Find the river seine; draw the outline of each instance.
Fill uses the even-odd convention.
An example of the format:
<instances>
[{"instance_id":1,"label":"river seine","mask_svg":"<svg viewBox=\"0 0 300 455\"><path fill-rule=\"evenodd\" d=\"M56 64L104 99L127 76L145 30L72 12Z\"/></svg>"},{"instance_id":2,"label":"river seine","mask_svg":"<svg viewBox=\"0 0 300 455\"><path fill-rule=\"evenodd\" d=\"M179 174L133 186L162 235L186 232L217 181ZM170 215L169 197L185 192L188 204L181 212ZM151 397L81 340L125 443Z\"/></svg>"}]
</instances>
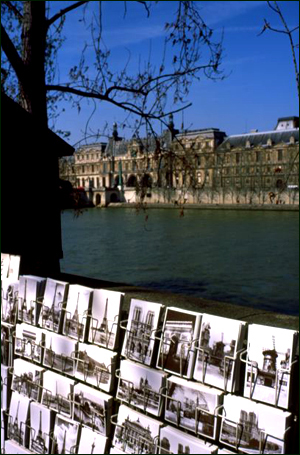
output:
<instances>
[{"instance_id":1,"label":"river seine","mask_svg":"<svg viewBox=\"0 0 300 455\"><path fill-rule=\"evenodd\" d=\"M75 219L73 211L67 210L62 213L62 230L64 258L61 262L61 272L71 273L83 276L187 294L209 299L233 303L295 315L299 314L299 212L262 211L208 210L188 209L181 217L178 209L150 209L146 212L119 208L121 209L88 209Z\"/></svg>"}]
</instances>

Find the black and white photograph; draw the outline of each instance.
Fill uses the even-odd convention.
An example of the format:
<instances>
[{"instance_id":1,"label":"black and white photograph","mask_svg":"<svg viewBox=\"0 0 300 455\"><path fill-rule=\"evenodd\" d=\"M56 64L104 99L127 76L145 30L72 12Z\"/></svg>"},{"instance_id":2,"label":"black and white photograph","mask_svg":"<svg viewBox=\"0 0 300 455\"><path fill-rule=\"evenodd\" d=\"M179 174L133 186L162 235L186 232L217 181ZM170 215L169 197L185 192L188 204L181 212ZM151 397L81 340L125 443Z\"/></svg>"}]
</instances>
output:
<instances>
[{"instance_id":1,"label":"black and white photograph","mask_svg":"<svg viewBox=\"0 0 300 455\"><path fill-rule=\"evenodd\" d=\"M53 437L52 449L51 454L62 454L77 453L77 446L79 425L75 422L62 416L58 414L56 416Z\"/></svg>"},{"instance_id":2,"label":"black and white photograph","mask_svg":"<svg viewBox=\"0 0 300 455\"><path fill-rule=\"evenodd\" d=\"M55 333L49 332L45 332L45 343L43 363L45 366L59 371L70 375L74 375L75 371L75 353L77 345L76 341L65 336L59 335Z\"/></svg>"},{"instance_id":3,"label":"black and white photograph","mask_svg":"<svg viewBox=\"0 0 300 455\"><path fill-rule=\"evenodd\" d=\"M38 321L39 311L39 307L37 304L37 299L43 295L45 283L46 279L41 277L34 276L28 275L21 275L19 279L18 309L18 320L29 324L36 325Z\"/></svg>"},{"instance_id":4,"label":"black and white photograph","mask_svg":"<svg viewBox=\"0 0 300 455\"><path fill-rule=\"evenodd\" d=\"M1 281L4 279L8 278L9 264L10 259L10 255L5 253L2 253L1 251Z\"/></svg>"},{"instance_id":5,"label":"black and white photograph","mask_svg":"<svg viewBox=\"0 0 300 455\"><path fill-rule=\"evenodd\" d=\"M121 405L119 409L116 428L114 434L113 445L127 453L144 454L152 454L156 453L157 443L160 429L162 425L159 421L153 419L133 410L125 405Z\"/></svg>"},{"instance_id":6,"label":"black and white photograph","mask_svg":"<svg viewBox=\"0 0 300 455\"><path fill-rule=\"evenodd\" d=\"M46 454L50 453L51 447L51 441L50 434L52 427L54 413L46 407L34 402L30 402L30 444L29 446L31 451L38 454Z\"/></svg>"},{"instance_id":7,"label":"black and white photograph","mask_svg":"<svg viewBox=\"0 0 300 455\"><path fill-rule=\"evenodd\" d=\"M93 289L79 285L69 285L67 301L65 310L63 330L63 334L68 336L74 338L79 341L85 341L85 333L88 313L90 309L92 299Z\"/></svg>"},{"instance_id":8,"label":"black and white photograph","mask_svg":"<svg viewBox=\"0 0 300 455\"><path fill-rule=\"evenodd\" d=\"M4 446L5 454L28 454L32 454L33 452L21 446L12 440L6 440L5 442L3 441Z\"/></svg>"},{"instance_id":9,"label":"black and white photograph","mask_svg":"<svg viewBox=\"0 0 300 455\"><path fill-rule=\"evenodd\" d=\"M12 383L12 389L36 401L40 401L41 393L42 378L43 368L32 363L26 361L22 359L15 359L14 363Z\"/></svg>"},{"instance_id":10,"label":"black and white photograph","mask_svg":"<svg viewBox=\"0 0 300 455\"><path fill-rule=\"evenodd\" d=\"M21 257L16 255L10 255L9 261L8 278L9 279L15 281L17 281L19 278L19 274Z\"/></svg>"},{"instance_id":11,"label":"black and white photograph","mask_svg":"<svg viewBox=\"0 0 300 455\"><path fill-rule=\"evenodd\" d=\"M34 361L41 363L42 359L42 354L43 350L42 348L42 344L44 337L43 330L28 324L23 323L21 324L16 324L15 354L16 354Z\"/></svg>"},{"instance_id":12,"label":"black and white photograph","mask_svg":"<svg viewBox=\"0 0 300 455\"><path fill-rule=\"evenodd\" d=\"M199 328L201 317L199 313L192 312L173 307L168 307L166 311L159 350L159 355L157 361L157 367L169 372L181 375L185 377L190 378L193 370L196 352L194 344L199 334Z\"/></svg>"},{"instance_id":13,"label":"black and white photograph","mask_svg":"<svg viewBox=\"0 0 300 455\"><path fill-rule=\"evenodd\" d=\"M285 449L284 434L286 429L290 426L292 415L288 412L255 402L245 398L229 395L224 396L224 407L220 433L220 442L229 446L236 448L237 445L240 451L247 453L273 453L280 454L287 453Z\"/></svg>"},{"instance_id":14,"label":"black and white photograph","mask_svg":"<svg viewBox=\"0 0 300 455\"><path fill-rule=\"evenodd\" d=\"M295 348L298 336L293 330L285 329L253 324L249 326L248 340L247 363L244 393L245 397L277 406L288 409L289 405L289 399L291 375L291 364L294 359Z\"/></svg>"},{"instance_id":15,"label":"black and white photograph","mask_svg":"<svg viewBox=\"0 0 300 455\"><path fill-rule=\"evenodd\" d=\"M161 411L162 397L162 389L165 385L166 375L162 372L150 368L133 362L128 360L122 360L120 365L118 386L117 393L117 398L125 403L127 403L141 409L146 412L159 416Z\"/></svg>"},{"instance_id":16,"label":"black and white photograph","mask_svg":"<svg viewBox=\"0 0 300 455\"><path fill-rule=\"evenodd\" d=\"M159 318L162 305L157 303L150 302L133 299L131 301L126 332L125 335L122 351L122 355L129 359L140 362L146 365L150 366L152 360L155 342L155 338L157 335L155 332L158 327Z\"/></svg>"},{"instance_id":17,"label":"black and white photograph","mask_svg":"<svg viewBox=\"0 0 300 455\"><path fill-rule=\"evenodd\" d=\"M2 323L1 324L1 364L7 366L12 366L13 358L13 337L14 327L8 324Z\"/></svg>"},{"instance_id":18,"label":"black and white photograph","mask_svg":"<svg viewBox=\"0 0 300 455\"><path fill-rule=\"evenodd\" d=\"M1 409L6 410L8 409L9 404L10 392L11 376L10 371L10 367L6 366L5 366L1 364Z\"/></svg>"},{"instance_id":19,"label":"black and white photograph","mask_svg":"<svg viewBox=\"0 0 300 455\"><path fill-rule=\"evenodd\" d=\"M125 454L127 453L115 447L111 447L110 452L108 453L113 454Z\"/></svg>"},{"instance_id":20,"label":"black and white photograph","mask_svg":"<svg viewBox=\"0 0 300 455\"><path fill-rule=\"evenodd\" d=\"M222 392L214 388L210 387L173 376L167 379L167 396L165 406L165 419L179 427L185 428L198 434L212 439L216 439L218 408L222 402Z\"/></svg>"},{"instance_id":21,"label":"black and white photograph","mask_svg":"<svg viewBox=\"0 0 300 455\"><path fill-rule=\"evenodd\" d=\"M70 418L72 414L72 402L71 398L73 393L74 381L55 373L51 371L46 371L43 376L42 404Z\"/></svg>"},{"instance_id":22,"label":"black and white photograph","mask_svg":"<svg viewBox=\"0 0 300 455\"><path fill-rule=\"evenodd\" d=\"M78 343L78 347L76 369L75 377L87 383L95 386L109 393L113 385L115 365L117 354L111 351L94 345L90 345L82 343Z\"/></svg>"},{"instance_id":23,"label":"black and white photograph","mask_svg":"<svg viewBox=\"0 0 300 455\"><path fill-rule=\"evenodd\" d=\"M39 300L42 304L41 305L41 309L39 321L39 325L42 327L52 331L58 333L62 327L64 311L63 311L67 297L68 289L68 283L55 280L47 278L45 288L44 296Z\"/></svg>"},{"instance_id":24,"label":"black and white photograph","mask_svg":"<svg viewBox=\"0 0 300 455\"><path fill-rule=\"evenodd\" d=\"M119 317L122 299L124 294L119 292L101 289L95 289L93 293L92 311L91 315L88 341L106 348L114 350L116 346L119 323Z\"/></svg>"},{"instance_id":25,"label":"black and white photograph","mask_svg":"<svg viewBox=\"0 0 300 455\"><path fill-rule=\"evenodd\" d=\"M9 408L8 425L8 430L7 434L8 438L14 440L19 444L25 446L27 441L28 435L28 431L27 422L29 410L29 405L30 401L29 398L14 391L11 396L11 400Z\"/></svg>"},{"instance_id":26,"label":"black and white photograph","mask_svg":"<svg viewBox=\"0 0 300 455\"><path fill-rule=\"evenodd\" d=\"M220 454L234 454L237 452L233 452L229 450L225 449L222 448L222 449L219 448L217 453Z\"/></svg>"},{"instance_id":27,"label":"black and white photograph","mask_svg":"<svg viewBox=\"0 0 300 455\"><path fill-rule=\"evenodd\" d=\"M73 419L82 424L105 436L109 434L110 426L110 418L113 399L111 396L103 392L101 392L83 384L79 383L74 386L74 398Z\"/></svg>"},{"instance_id":28,"label":"black and white photograph","mask_svg":"<svg viewBox=\"0 0 300 455\"><path fill-rule=\"evenodd\" d=\"M215 316L208 314L203 314L202 318L198 349L197 350L197 358L194 373L194 379L233 393L237 385L234 380L234 376L239 370L239 357L234 361L230 358L235 358L237 350L240 348L243 341L244 323L240 321L222 317Z\"/></svg>"},{"instance_id":29,"label":"black and white photograph","mask_svg":"<svg viewBox=\"0 0 300 455\"><path fill-rule=\"evenodd\" d=\"M1 321L5 323L14 325L16 324L16 320L18 301L17 294L18 296L19 281L13 280L13 281L9 278L8 278L1 281Z\"/></svg>"},{"instance_id":30,"label":"black and white photograph","mask_svg":"<svg viewBox=\"0 0 300 455\"><path fill-rule=\"evenodd\" d=\"M159 451L160 454L207 454L216 453L217 447L209 443L205 443L205 442L195 437L189 435L170 426L165 426L160 430Z\"/></svg>"},{"instance_id":31,"label":"black and white photograph","mask_svg":"<svg viewBox=\"0 0 300 455\"><path fill-rule=\"evenodd\" d=\"M82 427L81 434L77 453L86 455L91 454L105 454L105 451L107 443L107 438L95 432L89 428Z\"/></svg>"}]
</instances>

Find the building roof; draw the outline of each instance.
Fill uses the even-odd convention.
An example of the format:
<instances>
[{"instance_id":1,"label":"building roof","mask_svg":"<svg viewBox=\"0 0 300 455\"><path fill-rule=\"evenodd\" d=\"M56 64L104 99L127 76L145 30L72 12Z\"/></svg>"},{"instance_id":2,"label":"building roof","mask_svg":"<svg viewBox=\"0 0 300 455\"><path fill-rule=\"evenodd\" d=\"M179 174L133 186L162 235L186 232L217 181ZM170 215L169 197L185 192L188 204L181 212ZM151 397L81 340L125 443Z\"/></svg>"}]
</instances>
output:
<instances>
[{"instance_id":1,"label":"building roof","mask_svg":"<svg viewBox=\"0 0 300 455\"><path fill-rule=\"evenodd\" d=\"M272 145L276 145L282 143L289 143L291 137L294 137L295 142L299 142L299 129L297 128L287 130L275 130L264 132L247 133L238 135L233 135L226 138L224 142L217 149L221 151L227 149L229 144L231 148L232 147L246 147L246 143L249 141L251 146L268 146L268 140L271 139Z\"/></svg>"}]
</instances>

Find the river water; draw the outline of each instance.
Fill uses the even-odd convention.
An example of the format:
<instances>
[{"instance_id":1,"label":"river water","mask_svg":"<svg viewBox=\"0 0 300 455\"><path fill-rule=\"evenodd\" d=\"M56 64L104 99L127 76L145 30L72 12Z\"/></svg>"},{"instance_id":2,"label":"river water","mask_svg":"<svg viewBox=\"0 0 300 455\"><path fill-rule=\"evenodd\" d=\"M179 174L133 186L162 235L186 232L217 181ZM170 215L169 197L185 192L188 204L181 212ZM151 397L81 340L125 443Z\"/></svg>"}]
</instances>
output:
<instances>
[{"instance_id":1,"label":"river water","mask_svg":"<svg viewBox=\"0 0 300 455\"><path fill-rule=\"evenodd\" d=\"M88 209L75 219L73 211L66 210L62 214L62 230L64 258L61 262L61 271L99 279L125 283L174 292L178 292L215 300L277 311L283 313L295 315L299 314L299 217L297 212L213 210L186 210L183 217L177 209L152 209L145 212L132 209Z\"/></svg>"}]
</instances>

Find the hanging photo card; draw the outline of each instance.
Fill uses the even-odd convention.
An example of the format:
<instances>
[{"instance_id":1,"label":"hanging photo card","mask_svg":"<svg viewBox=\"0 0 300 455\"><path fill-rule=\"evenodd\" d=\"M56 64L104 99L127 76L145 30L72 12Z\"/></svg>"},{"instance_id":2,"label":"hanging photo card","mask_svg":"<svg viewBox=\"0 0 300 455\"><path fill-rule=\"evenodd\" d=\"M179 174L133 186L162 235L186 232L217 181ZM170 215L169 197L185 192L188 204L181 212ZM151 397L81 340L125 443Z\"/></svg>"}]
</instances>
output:
<instances>
[{"instance_id":1,"label":"hanging photo card","mask_svg":"<svg viewBox=\"0 0 300 455\"><path fill-rule=\"evenodd\" d=\"M10 255L5 253L4 253L1 252L1 282L4 278L5 280L8 276L9 265Z\"/></svg>"},{"instance_id":2,"label":"hanging photo card","mask_svg":"<svg viewBox=\"0 0 300 455\"><path fill-rule=\"evenodd\" d=\"M19 279L18 309L18 320L22 322L28 323L33 325L37 325L39 316L40 305L37 304L37 299L43 296L46 279L42 277L35 276L29 275L21 275Z\"/></svg>"},{"instance_id":3,"label":"hanging photo card","mask_svg":"<svg viewBox=\"0 0 300 455\"><path fill-rule=\"evenodd\" d=\"M44 335L42 330L38 328L28 324L22 323L16 325L15 353L16 354L34 361L40 363L41 363L42 359L42 344L44 339Z\"/></svg>"},{"instance_id":4,"label":"hanging photo card","mask_svg":"<svg viewBox=\"0 0 300 455\"><path fill-rule=\"evenodd\" d=\"M8 324L15 325L16 323L16 319L18 303L18 297L19 281L15 280L11 280L10 278L6 278L1 281L1 321Z\"/></svg>"},{"instance_id":5,"label":"hanging photo card","mask_svg":"<svg viewBox=\"0 0 300 455\"><path fill-rule=\"evenodd\" d=\"M52 451L50 452L53 454L61 454L78 453L77 450L78 445L77 444L78 439L79 425L75 422L58 414L56 416L53 437Z\"/></svg>"},{"instance_id":6,"label":"hanging photo card","mask_svg":"<svg viewBox=\"0 0 300 455\"><path fill-rule=\"evenodd\" d=\"M74 400L73 419L80 423L105 436L109 436L110 432L110 419L113 402L113 397L107 394L94 389L81 383L79 383L74 386Z\"/></svg>"},{"instance_id":7,"label":"hanging photo card","mask_svg":"<svg viewBox=\"0 0 300 455\"><path fill-rule=\"evenodd\" d=\"M162 306L161 304L150 302L133 299L131 301L126 332L125 335L122 352L121 354L128 359L140 362L146 365L150 366L154 357L155 337L157 336L156 331L158 327L159 319Z\"/></svg>"},{"instance_id":8,"label":"hanging photo card","mask_svg":"<svg viewBox=\"0 0 300 455\"><path fill-rule=\"evenodd\" d=\"M4 448L4 452L2 453L9 454L30 454L35 453L21 446L12 440L7 440L4 442L3 440Z\"/></svg>"},{"instance_id":9,"label":"hanging photo card","mask_svg":"<svg viewBox=\"0 0 300 455\"><path fill-rule=\"evenodd\" d=\"M243 346L245 334L245 323L240 321L208 314L203 314L202 318L198 349L197 350L197 358L193 377L197 380L222 389L231 392L238 390L239 386L240 358L237 353Z\"/></svg>"},{"instance_id":10,"label":"hanging photo card","mask_svg":"<svg viewBox=\"0 0 300 455\"><path fill-rule=\"evenodd\" d=\"M10 394L11 378L10 367L5 366L1 364L1 409L6 410L8 409L10 400Z\"/></svg>"},{"instance_id":11,"label":"hanging photo card","mask_svg":"<svg viewBox=\"0 0 300 455\"><path fill-rule=\"evenodd\" d=\"M10 255L9 264L8 275L8 279L13 280L11 281L16 281L19 279L20 261L21 260L20 256L12 255Z\"/></svg>"},{"instance_id":12,"label":"hanging photo card","mask_svg":"<svg viewBox=\"0 0 300 455\"><path fill-rule=\"evenodd\" d=\"M63 376L55 373L51 371L46 371L43 376L43 385L42 400L42 404L66 416L71 417L72 413L72 400L74 384L74 381Z\"/></svg>"},{"instance_id":13,"label":"hanging photo card","mask_svg":"<svg viewBox=\"0 0 300 455\"><path fill-rule=\"evenodd\" d=\"M298 340L298 333L292 330L253 324L252 324L249 327L248 339L247 362L244 392L245 397L277 406L288 409L293 399L291 392L291 383L293 370L291 367L295 359L295 353Z\"/></svg>"},{"instance_id":14,"label":"hanging photo card","mask_svg":"<svg viewBox=\"0 0 300 455\"><path fill-rule=\"evenodd\" d=\"M169 372L188 378L190 378L193 371L196 352L194 344L199 334L199 328L201 319L201 315L198 313L188 311L173 307L168 307L166 311L159 350L159 355L157 361L157 367Z\"/></svg>"},{"instance_id":15,"label":"hanging photo card","mask_svg":"<svg viewBox=\"0 0 300 455\"><path fill-rule=\"evenodd\" d=\"M76 369L75 377L87 383L95 386L109 393L114 384L114 376L117 354L111 351L94 345L90 345L82 343L78 343L78 347Z\"/></svg>"},{"instance_id":16,"label":"hanging photo card","mask_svg":"<svg viewBox=\"0 0 300 455\"><path fill-rule=\"evenodd\" d=\"M105 454L106 452L107 438L93 431L89 428L82 427L79 445L77 453L86 455L91 454Z\"/></svg>"},{"instance_id":17,"label":"hanging photo card","mask_svg":"<svg viewBox=\"0 0 300 455\"><path fill-rule=\"evenodd\" d=\"M216 435L218 419L218 408L222 403L223 393L217 389L186 380L172 375L167 381L167 397L165 407L165 420L166 420L178 426L194 432L199 435L215 439Z\"/></svg>"},{"instance_id":18,"label":"hanging photo card","mask_svg":"<svg viewBox=\"0 0 300 455\"><path fill-rule=\"evenodd\" d=\"M29 405L30 401L29 398L14 391L12 394L11 399L9 410L8 423L8 438L13 440L19 444L24 446L27 444L28 436L28 429L27 422L29 410Z\"/></svg>"},{"instance_id":19,"label":"hanging photo card","mask_svg":"<svg viewBox=\"0 0 300 455\"><path fill-rule=\"evenodd\" d=\"M50 453L51 447L51 440L50 435L53 427L54 419L54 412L43 406L35 402L31 402L30 405L30 443L29 447L32 452L40 454L46 454Z\"/></svg>"},{"instance_id":20,"label":"hanging photo card","mask_svg":"<svg viewBox=\"0 0 300 455\"><path fill-rule=\"evenodd\" d=\"M285 430L291 425L292 419L292 415L288 412L255 402L245 398L229 395L224 396L224 406L219 441L224 444L236 448L245 453L274 453L279 454L288 453L286 445L286 441L289 437Z\"/></svg>"},{"instance_id":21,"label":"hanging photo card","mask_svg":"<svg viewBox=\"0 0 300 455\"><path fill-rule=\"evenodd\" d=\"M13 374L12 383L12 390L24 395L33 400L39 401L41 397L41 392L43 368L34 364L29 362L22 359L15 359L14 362Z\"/></svg>"},{"instance_id":22,"label":"hanging photo card","mask_svg":"<svg viewBox=\"0 0 300 455\"><path fill-rule=\"evenodd\" d=\"M47 367L69 375L74 375L75 371L75 354L77 347L77 343L76 341L65 336L59 335L52 332L45 332L45 347L44 352L43 365Z\"/></svg>"},{"instance_id":23,"label":"hanging photo card","mask_svg":"<svg viewBox=\"0 0 300 455\"><path fill-rule=\"evenodd\" d=\"M217 453L217 446L205 442L197 438L187 434L170 426L166 426L161 429L160 433L159 452L157 453L164 454L208 454Z\"/></svg>"},{"instance_id":24,"label":"hanging photo card","mask_svg":"<svg viewBox=\"0 0 300 455\"><path fill-rule=\"evenodd\" d=\"M39 325L44 328L52 331L57 333L61 331L63 322L64 310L66 303L68 292L69 285L68 283L47 278L46 282L44 295L43 298L39 299L39 302L41 302L41 309L39 321Z\"/></svg>"},{"instance_id":25,"label":"hanging photo card","mask_svg":"<svg viewBox=\"0 0 300 455\"><path fill-rule=\"evenodd\" d=\"M162 396L162 388L165 386L166 374L148 367L134 363L128 360L122 360L121 363L119 373L119 379L117 393L117 398L125 403L132 405L146 412L159 416L161 412Z\"/></svg>"},{"instance_id":26,"label":"hanging photo card","mask_svg":"<svg viewBox=\"0 0 300 455\"><path fill-rule=\"evenodd\" d=\"M120 292L100 289L95 289L93 293L93 299L88 341L95 344L105 347L105 348L114 350L117 347L119 323L119 317L121 310L122 301L124 294Z\"/></svg>"},{"instance_id":27,"label":"hanging photo card","mask_svg":"<svg viewBox=\"0 0 300 455\"><path fill-rule=\"evenodd\" d=\"M113 447L111 448L109 453L112 454L125 454L127 453L117 448Z\"/></svg>"},{"instance_id":28,"label":"hanging photo card","mask_svg":"<svg viewBox=\"0 0 300 455\"><path fill-rule=\"evenodd\" d=\"M125 405L121 405L119 409L116 428L114 434L113 445L127 453L148 454L155 454L156 452L158 436L162 425L159 421L153 419L133 410Z\"/></svg>"},{"instance_id":29,"label":"hanging photo card","mask_svg":"<svg viewBox=\"0 0 300 455\"><path fill-rule=\"evenodd\" d=\"M14 328L13 326L9 324L1 323L1 364L7 366L12 366L13 360L13 340L14 342L13 336Z\"/></svg>"},{"instance_id":30,"label":"hanging photo card","mask_svg":"<svg viewBox=\"0 0 300 455\"><path fill-rule=\"evenodd\" d=\"M85 341L85 335L87 323L87 318L90 308L92 300L93 289L79 285L69 285L68 295L67 302L65 310L63 330L63 334L68 336L74 338L79 341Z\"/></svg>"}]
</instances>

